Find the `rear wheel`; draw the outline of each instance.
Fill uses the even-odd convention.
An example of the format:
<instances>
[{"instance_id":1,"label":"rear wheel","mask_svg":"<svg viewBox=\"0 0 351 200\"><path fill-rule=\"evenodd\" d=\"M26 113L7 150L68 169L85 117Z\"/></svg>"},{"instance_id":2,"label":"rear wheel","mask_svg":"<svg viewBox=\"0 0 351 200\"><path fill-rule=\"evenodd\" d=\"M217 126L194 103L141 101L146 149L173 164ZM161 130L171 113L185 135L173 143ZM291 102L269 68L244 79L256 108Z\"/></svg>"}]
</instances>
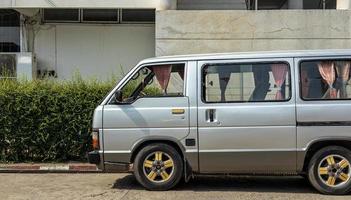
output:
<instances>
[{"instance_id":1,"label":"rear wheel","mask_svg":"<svg viewBox=\"0 0 351 200\"><path fill-rule=\"evenodd\" d=\"M320 192L326 194L345 194L351 191L351 169L350 165L351 159L351 151L343 147L337 146L330 146L322 149L315 153L311 160L309 164L308 173L308 177L312 185Z\"/></svg>"},{"instance_id":2,"label":"rear wheel","mask_svg":"<svg viewBox=\"0 0 351 200\"><path fill-rule=\"evenodd\" d=\"M166 144L152 144L147 146L140 150L135 159L134 168L134 174L138 182L142 185L149 190L166 190L170 189L178 184L182 177L183 167L183 163L181 157L177 151L171 146Z\"/></svg>"}]
</instances>

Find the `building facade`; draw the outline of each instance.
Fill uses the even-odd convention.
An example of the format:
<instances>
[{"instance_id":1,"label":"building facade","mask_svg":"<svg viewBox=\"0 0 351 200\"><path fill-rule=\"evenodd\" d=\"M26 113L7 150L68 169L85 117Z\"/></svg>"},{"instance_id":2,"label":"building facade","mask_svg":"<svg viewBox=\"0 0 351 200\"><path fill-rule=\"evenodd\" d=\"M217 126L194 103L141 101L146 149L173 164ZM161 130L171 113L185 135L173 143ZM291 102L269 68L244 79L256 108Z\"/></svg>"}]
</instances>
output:
<instances>
[{"instance_id":1,"label":"building facade","mask_svg":"<svg viewBox=\"0 0 351 200\"><path fill-rule=\"evenodd\" d=\"M84 77L94 77L100 79L123 75L140 60L148 57L180 54L224 52L299 49L334 49L351 47L351 14L349 10L351 0L117 0L107 0L103 1L85 0L1 0L0 5L0 72L9 71L13 79L24 75L33 78L48 76L60 79L70 79L77 71Z\"/></svg>"}]
</instances>

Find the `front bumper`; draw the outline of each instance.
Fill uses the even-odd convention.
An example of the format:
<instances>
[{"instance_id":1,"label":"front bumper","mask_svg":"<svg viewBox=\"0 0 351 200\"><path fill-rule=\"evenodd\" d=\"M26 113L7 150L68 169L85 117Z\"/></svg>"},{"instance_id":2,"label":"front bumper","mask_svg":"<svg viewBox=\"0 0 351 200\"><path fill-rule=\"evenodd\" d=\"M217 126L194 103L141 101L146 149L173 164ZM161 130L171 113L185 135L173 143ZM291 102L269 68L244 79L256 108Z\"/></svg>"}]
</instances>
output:
<instances>
[{"instance_id":1,"label":"front bumper","mask_svg":"<svg viewBox=\"0 0 351 200\"><path fill-rule=\"evenodd\" d=\"M101 161L99 152L97 151L92 151L88 153L88 159L89 163L93 164L100 165Z\"/></svg>"}]
</instances>

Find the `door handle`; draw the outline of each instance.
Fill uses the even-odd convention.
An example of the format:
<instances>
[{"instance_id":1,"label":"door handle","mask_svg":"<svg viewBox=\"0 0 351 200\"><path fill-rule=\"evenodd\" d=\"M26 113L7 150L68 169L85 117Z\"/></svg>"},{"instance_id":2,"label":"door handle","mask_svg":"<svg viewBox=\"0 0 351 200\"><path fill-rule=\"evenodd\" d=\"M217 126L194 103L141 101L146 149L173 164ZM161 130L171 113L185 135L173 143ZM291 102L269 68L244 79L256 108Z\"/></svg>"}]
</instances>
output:
<instances>
[{"instance_id":1,"label":"door handle","mask_svg":"<svg viewBox=\"0 0 351 200\"><path fill-rule=\"evenodd\" d=\"M216 112L216 109L207 109L206 112L206 121L211 123L215 123L219 124L218 123Z\"/></svg>"},{"instance_id":2,"label":"door handle","mask_svg":"<svg viewBox=\"0 0 351 200\"><path fill-rule=\"evenodd\" d=\"M175 115L180 114L184 114L185 112L185 110L184 109L180 109L176 108L178 109L172 109L172 114Z\"/></svg>"}]
</instances>

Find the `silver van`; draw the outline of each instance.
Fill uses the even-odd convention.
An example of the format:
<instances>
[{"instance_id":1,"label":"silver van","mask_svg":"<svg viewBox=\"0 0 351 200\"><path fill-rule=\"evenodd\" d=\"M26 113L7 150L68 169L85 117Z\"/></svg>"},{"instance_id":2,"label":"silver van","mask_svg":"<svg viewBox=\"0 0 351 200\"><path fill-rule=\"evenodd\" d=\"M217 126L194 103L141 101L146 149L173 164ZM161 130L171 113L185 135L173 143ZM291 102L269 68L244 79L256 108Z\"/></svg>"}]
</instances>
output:
<instances>
[{"instance_id":1,"label":"silver van","mask_svg":"<svg viewBox=\"0 0 351 200\"><path fill-rule=\"evenodd\" d=\"M186 181L197 174L240 174L285 175L297 174L306 177L319 192L326 194L345 194L351 191L351 86L350 78L351 50L300 51L239 53L177 56L154 58L143 60L124 77L95 110L93 122L93 151L89 153L89 161L97 165L99 169L106 171L125 171L131 165L136 178L141 185L150 190L167 190L173 187L182 179Z\"/></svg>"}]
</instances>

